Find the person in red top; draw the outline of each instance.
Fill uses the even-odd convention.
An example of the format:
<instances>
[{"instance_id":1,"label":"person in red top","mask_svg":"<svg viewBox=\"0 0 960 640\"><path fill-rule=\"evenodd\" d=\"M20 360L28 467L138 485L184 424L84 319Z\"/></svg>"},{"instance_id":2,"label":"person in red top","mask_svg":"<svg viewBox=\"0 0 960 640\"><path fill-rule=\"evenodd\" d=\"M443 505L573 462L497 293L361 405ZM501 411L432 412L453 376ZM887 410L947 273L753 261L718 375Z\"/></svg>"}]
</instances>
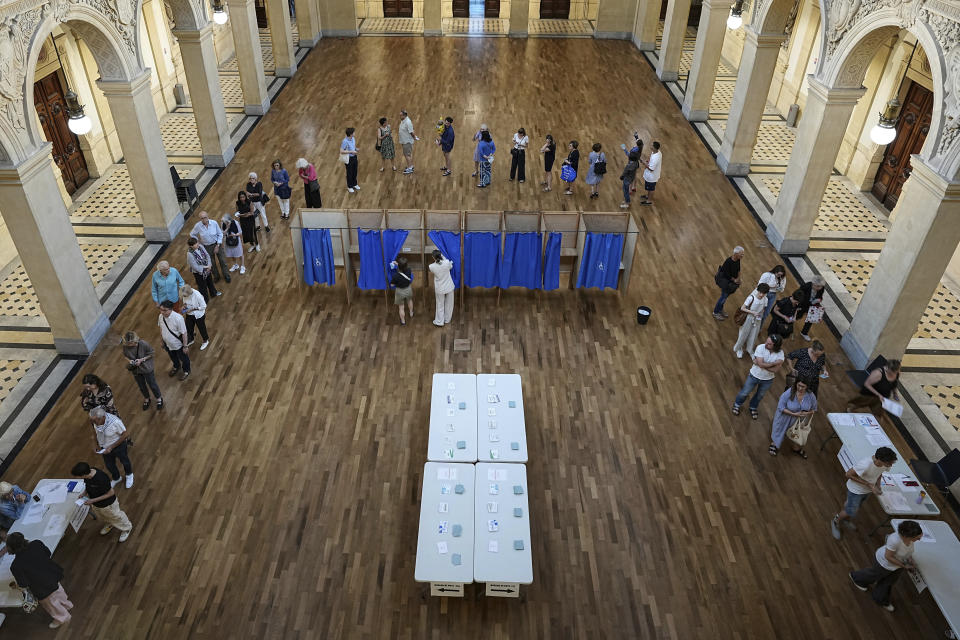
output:
<instances>
[{"instance_id":1,"label":"person in red top","mask_svg":"<svg viewBox=\"0 0 960 640\"><path fill-rule=\"evenodd\" d=\"M303 158L299 158L296 163L298 174L304 183L304 190L306 207L311 208L318 208L322 207L322 203L317 180L317 175L313 165Z\"/></svg>"}]
</instances>

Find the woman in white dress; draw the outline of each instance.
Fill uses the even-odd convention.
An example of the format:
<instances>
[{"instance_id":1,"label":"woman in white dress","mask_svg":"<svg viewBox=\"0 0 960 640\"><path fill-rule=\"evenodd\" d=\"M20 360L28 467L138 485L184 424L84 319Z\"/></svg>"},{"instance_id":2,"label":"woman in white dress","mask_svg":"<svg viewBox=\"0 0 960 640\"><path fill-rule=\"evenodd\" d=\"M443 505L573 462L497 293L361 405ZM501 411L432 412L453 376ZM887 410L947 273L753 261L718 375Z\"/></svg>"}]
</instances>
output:
<instances>
[{"instance_id":1,"label":"woman in white dress","mask_svg":"<svg viewBox=\"0 0 960 640\"><path fill-rule=\"evenodd\" d=\"M763 321L763 315L770 286L761 282L757 287L746 299L739 309L748 315L740 328L737 340L733 348L737 358L742 358L744 352L753 353L754 348L759 331Z\"/></svg>"}]
</instances>

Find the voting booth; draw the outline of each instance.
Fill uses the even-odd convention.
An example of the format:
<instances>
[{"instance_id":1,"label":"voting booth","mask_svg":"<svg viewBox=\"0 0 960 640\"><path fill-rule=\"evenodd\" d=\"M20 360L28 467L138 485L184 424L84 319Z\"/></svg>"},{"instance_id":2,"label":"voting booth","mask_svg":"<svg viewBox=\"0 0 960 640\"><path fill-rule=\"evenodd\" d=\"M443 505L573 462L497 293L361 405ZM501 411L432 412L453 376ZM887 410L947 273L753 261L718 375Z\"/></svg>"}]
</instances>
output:
<instances>
[{"instance_id":1,"label":"voting booth","mask_svg":"<svg viewBox=\"0 0 960 640\"><path fill-rule=\"evenodd\" d=\"M342 282L348 305L351 301L351 293L350 279L344 275L350 271L349 254L345 240L345 232L348 228L347 214L344 210L302 208L293 216L289 227L295 268L301 293L305 285L310 286L317 284L334 288Z\"/></svg>"}]
</instances>

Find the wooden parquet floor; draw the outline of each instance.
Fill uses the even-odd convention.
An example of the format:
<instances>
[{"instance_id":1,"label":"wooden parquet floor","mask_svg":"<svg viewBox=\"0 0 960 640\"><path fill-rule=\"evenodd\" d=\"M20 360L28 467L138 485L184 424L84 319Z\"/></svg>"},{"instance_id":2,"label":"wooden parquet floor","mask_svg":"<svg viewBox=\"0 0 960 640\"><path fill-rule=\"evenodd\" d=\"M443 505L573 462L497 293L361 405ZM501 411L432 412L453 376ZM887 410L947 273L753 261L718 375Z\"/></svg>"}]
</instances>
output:
<instances>
[{"instance_id":1,"label":"wooden parquet floor","mask_svg":"<svg viewBox=\"0 0 960 640\"><path fill-rule=\"evenodd\" d=\"M470 292L447 329L435 329L423 304L405 329L379 293L362 294L346 307L342 291L298 288L286 229L272 204L273 235L208 310L212 346L193 353L194 374L183 384L161 377L168 407L141 413L140 398L114 344L120 331L135 329L157 346L156 315L144 283L81 373L95 372L111 383L135 438L136 488L118 494L136 529L125 545L98 536L95 523L67 536L55 555L68 572L63 582L75 605L73 621L55 637L121 639L240 638L524 638L819 639L941 637L945 624L934 602L904 579L895 589L896 614L882 611L850 584L846 572L868 562L879 540L863 533L882 516L875 500L863 506L860 530L835 543L827 525L845 493L834 446L804 461L790 454L771 459L766 450L775 399L764 399L759 423L729 414L729 405L748 369L730 353L736 334L732 321L718 324L709 315L717 293L712 274L733 245L745 245L744 276L749 283L777 261L761 231L649 67L629 43L564 40L364 38L321 41L205 199L204 209L225 212L250 169L266 175L272 158L321 157L320 178L327 206L498 209L616 208L622 157L614 150L599 202L588 201L581 183L576 199L539 191L533 168L525 185L507 184L504 161L497 161L494 187L478 194L465 171L473 150L465 142L483 120L502 144L517 125L537 140L545 133L615 146L635 128L664 144L664 170L656 206L634 211L642 227L632 288L625 296L594 291L506 292L497 307L495 293ZM413 579L421 477L426 451L431 374L435 372L518 372L523 375L530 455L528 467L535 581L521 601L482 598L430 599ZM335 151L345 125L362 126L359 147L371 156L376 118L405 106L425 139L430 121L452 113L460 133L453 179L439 177L439 152L422 142L416 176L383 175L361 158L359 195L347 196ZM64 476L80 458L96 462L76 383L62 396L4 477L30 487L41 477ZM848 366L835 339L821 331L835 375L822 386L821 406L836 411L853 391L841 372ZM44 614L11 613L2 632L12 638L51 637ZM654 308L650 325L638 327L633 309L641 303ZM165 256L183 267L185 231ZM822 415L815 423L816 442L829 431ZM470 339L470 351L453 351L455 338Z\"/></svg>"}]
</instances>

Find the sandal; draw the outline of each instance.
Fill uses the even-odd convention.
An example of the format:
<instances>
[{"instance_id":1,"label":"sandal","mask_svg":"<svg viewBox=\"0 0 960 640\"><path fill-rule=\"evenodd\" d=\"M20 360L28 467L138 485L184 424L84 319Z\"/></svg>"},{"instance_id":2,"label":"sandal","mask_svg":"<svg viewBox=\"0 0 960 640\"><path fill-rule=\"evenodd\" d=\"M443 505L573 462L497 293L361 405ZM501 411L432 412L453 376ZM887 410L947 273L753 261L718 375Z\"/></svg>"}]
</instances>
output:
<instances>
[{"instance_id":1,"label":"sandal","mask_svg":"<svg viewBox=\"0 0 960 640\"><path fill-rule=\"evenodd\" d=\"M735 405L733 405L731 410L732 410L733 415L737 416L740 415L741 410L739 406Z\"/></svg>"},{"instance_id":2,"label":"sandal","mask_svg":"<svg viewBox=\"0 0 960 640\"><path fill-rule=\"evenodd\" d=\"M772 456L777 456L778 454L778 448L773 444L771 444L768 449L769 454Z\"/></svg>"},{"instance_id":3,"label":"sandal","mask_svg":"<svg viewBox=\"0 0 960 640\"><path fill-rule=\"evenodd\" d=\"M756 421L759 417L758 411L755 409L750 409L751 418Z\"/></svg>"},{"instance_id":4,"label":"sandal","mask_svg":"<svg viewBox=\"0 0 960 640\"><path fill-rule=\"evenodd\" d=\"M804 459L808 459L808 455L807 454L803 448L795 450L793 452L798 455Z\"/></svg>"}]
</instances>

